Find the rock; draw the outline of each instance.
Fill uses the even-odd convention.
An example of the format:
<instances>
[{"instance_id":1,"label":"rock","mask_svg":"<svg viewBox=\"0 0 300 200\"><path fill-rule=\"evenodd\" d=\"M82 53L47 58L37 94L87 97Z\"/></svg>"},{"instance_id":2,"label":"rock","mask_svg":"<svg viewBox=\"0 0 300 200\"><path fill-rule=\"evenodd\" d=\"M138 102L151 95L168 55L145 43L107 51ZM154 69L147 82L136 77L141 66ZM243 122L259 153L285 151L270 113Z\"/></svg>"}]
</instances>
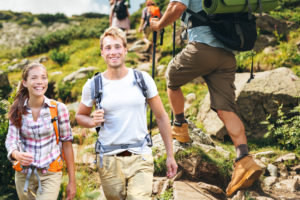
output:
<instances>
[{"instance_id":1,"label":"rock","mask_svg":"<svg viewBox=\"0 0 300 200\"><path fill-rule=\"evenodd\" d=\"M178 166L179 164L183 169L186 175L187 174L189 175L187 176L194 177L197 171L197 168L201 160L201 158L197 156L193 156L195 157L192 157L185 159L182 161L178 162Z\"/></svg>"},{"instance_id":2,"label":"rock","mask_svg":"<svg viewBox=\"0 0 300 200\"><path fill-rule=\"evenodd\" d=\"M81 68L78 70L70 74L63 78L63 82L74 82L79 79L85 78L88 73L90 72L97 71L98 69L98 68L91 66L86 68L85 67Z\"/></svg>"},{"instance_id":3,"label":"rock","mask_svg":"<svg viewBox=\"0 0 300 200\"><path fill-rule=\"evenodd\" d=\"M275 36L271 35L259 35L257 38L255 45L253 49L254 51L258 52L264 50L265 48L271 46L269 47L273 48L273 46L277 45L277 40ZM269 52L263 52L267 54L271 53L275 53L271 51ZM274 47L274 50L276 50L276 47Z\"/></svg>"},{"instance_id":4,"label":"rock","mask_svg":"<svg viewBox=\"0 0 300 200\"><path fill-rule=\"evenodd\" d=\"M280 175L280 176L285 178L289 175L286 165L282 164L278 166L279 171Z\"/></svg>"},{"instance_id":5,"label":"rock","mask_svg":"<svg viewBox=\"0 0 300 200\"><path fill-rule=\"evenodd\" d=\"M186 102L191 103L195 100L196 100L196 96L195 93L190 93L184 98L186 98Z\"/></svg>"},{"instance_id":6,"label":"rock","mask_svg":"<svg viewBox=\"0 0 300 200\"><path fill-rule=\"evenodd\" d=\"M40 63L46 62L46 61L50 59L45 55L41 57L40 58Z\"/></svg>"},{"instance_id":7,"label":"rock","mask_svg":"<svg viewBox=\"0 0 300 200\"><path fill-rule=\"evenodd\" d=\"M29 64L29 60L27 59L23 59L21 62L16 64L12 66L10 66L6 69L9 71L22 70L24 70L22 69L26 66L25 65Z\"/></svg>"},{"instance_id":8,"label":"rock","mask_svg":"<svg viewBox=\"0 0 300 200\"><path fill-rule=\"evenodd\" d=\"M152 64L150 63L144 63L140 64L137 68L138 70L143 71L149 72L151 69Z\"/></svg>"},{"instance_id":9,"label":"rock","mask_svg":"<svg viewBox=\"0 0 300 200\"><path fill-rule=\"evenodd\" d=\"M147 50L147 46L143 40L140 40L136 41L128 51L131 52L146 52Z\"/></svg>"},{"instance_id":10,"label":"rock","mask_svg":"<svg viewBox=\"0 0 300 200\"><path fill-rule=\"evenodd\" d=\"M164 75L167 67L165 66L167 65L160 65L155 69L157 69L157 73L159 77L160 76Z\"/></svg>"},{"instance_id":11,"label":"rock","mask_svg":"<svg viewBox=\"0 0 300 200\"><path fill-rule=\"evenodd\" d=\"M94 169L95 165L94 163L95 157L97 155L95 155L91 153L82 153L84 152L82 148L83 147L76 144L72 144L73 148L74 156L74 160L76 164L80 165L84 165L88 164L91 169Z\"/></svg>"},{"instance_id":12,"label":"rock","mask_svg":"<svg viewBox=\"0 0 300 200\"><path fill-rule=\"evenodd\" d=\"M174 200L193 200L197 199L206 200L217 200L214 197L200 190L200 188L198 191L197 183L186 183L178 181L175 181L173 187L173 192Z\"/></svg>"},{"instance_id":13,"label":"rock","mask_svg":"<svg viewBox=\"0 0 300 200\"><path fill-rule=\"evenodd\" d=\"M239 190L236 195L231 199L234 200L246 200L246 198L244 194L244 190Z\"/></svg>"},{"instance_id":14,"label":"rock","mask_svg":"<svg viewBox=\"0 0 300 200\"><path fill-rule=\"evenodd\" d=\"M256 197L255 196L256 200L274 200L274 199L269 197L259 196L260 197Z\"/></svg>"},{"instance_id":15,"label":"rock","mask_svg":"<svg viewBox=\"0 0 300 200\"><path fill-rule=\"evenodd\" d=\"M263 50L263 53L267 55L268 54L275 54L275 52L278 48L270 46L269 46Z\"/></svg>"},{"instance_id":16,"label":"rock","mask_svg":"<svg viewBox=\"0 0 300 200\"><path fill-rule=\"evenodd\" d=\"M261 170L264 170L268 167L264 164L260 161L261 160L255 159L254 160L257 164L258 165L263 169Z\"/></svg>"},{"instance_id":17,"label":"rock","mask_svg":"<svg viewBox=\"0 0 300 200\"><path fill-rule=\"evenodd\" d=\"M296 191L298 188L298 184L297 180L289 179L287 180L280 181L280 182L275 184L275 187L278 189L283 189L288 190L292 192Z\"/></svg>"},{"instance_id":18,"label":"rock","mask_svg":"<svg viewBox=\"0 0 300 200\"><path fill-rule=\"evenodd\" d=\"M294 175L294 179L299 180L300 182L300 175L296 175L295 177Z\"/></svg>"},{"instance_id":19,"label":"rock","mask_svg":"<svg viewBox=\"0 0 300 200\"><path fill-rule=\"evenodd\" d=\"M263 180L265 181L263 181L265 186L269 187L273 185L277 180L277 177L268 177Z\"/></svg>"},{"instance_id":20,"label":"rock","mask_svg":"<svg viewBox=\"0 0 300 200\"><path fill-rule=\"evenodd\" d=\"M14 59L10 62L16 62L14 63L18 62L18 60L17 58Z\"/></svg>"},{"instance_id":21,"label":"rock","mask_svg":"<svg viewBox=\"0 0 300 200\"><path fill-rule=\"evenodd\" d=\"M275 162L282 162L288 160L296 160L296 156L295 153L291 153L287 154L278 158L277 158Z\"/></svg>"},{"instance_id":22,"label":"rock","mask_svg":"<svg viewBox=\"0 0 300 200\"><path fill-rule=\"evenodd\" d=\"M260 152L254 155L255 158L259 157L257 156L266 155L271 155L276 153L273 151L268 151L266 152Z\"/></svg>"},{"instance_id":23,"label":"rock","mask_svg":"<svg viewBox=\"0 0 300 200\"><path fill-rule=\"evenodd\" d=\"M52 76L58 75L63 73L62 72L62 71L55 71L57 72L53 72L49 75Z\"/></svg>"},{"instance_id":24,"label":"rock","mask_svg":"<svg viewBox=\"0 0 300 200\"><path fill-rule=\"evenodd\" d=\"M175 175L171 180L173 182L181 178L181 177L183 173L181 170L180 172Z\"/></svg>"},{"instance_id":25,"label":"rock","mask_svg":"<svg viewBox=\"0 0 300 200\"><path fill-rule=\"evenodd\" d=\"M219 187L212 185L201 182L200 181L197 185L198 187L209 191L210 192L217 193L221 193L223 192L222 189L219 188Z\"/></svg>"},{"instance_id":26,"label":"rock","mask_svg":"<svg viewBox=\"0 0 300 200\"><path fill-rule=\"evenodd\" d=\"M78 112L77 111L80 103L79 102L76 102L66 105L67 109L70 111Z\"/></svg>"},{"instance_id":27,"label":"rock","mask_svg":"<svg viewBox=\"0 0 300 200\"><path fill-rule=\"evenodd\" d=\"M158 194L163 186L163 185L167 179L166 177L154 177L153 180L153 192L154 194Z\"/></svg>"},{"instance_id":28,"label":"rock","mask_svg":"<svg viewBox=\"0 0 300 200\"><path fill-rule=\"evenodd\" d=\"M293 170L296 171L300 170L300 165L298 165L294 167L290 167L292 171Z\"/></svg>"},{"instance_id":29,"label":"rock","mask_svg":"<svg viewBox=\"0 0 300 200\"><path fill-rule=\"evenodd\" d=\"M9 64L9 62L7 61L5 61L1 63L1 67L2 66Z\"/></svg>"},{"instance_id":30,"label":"rock","mask_svg":"<svg viewBox=\"0 0 300 200\"><path fill-rule=\"evenodd\" d=\"M261 160L261 162L265 163L269 163L270 161L271 160L265 157L263 157L259 160Z\"/></svg>"},{"instance_id":31,"label":"rock","mask_svg":"<svg viewBox=\"0 0 300 200\"><path fill-rule=\"evenodd\" d=\"M169 180L167 180L169 179L165 180L161 191L160 193L161 195L168 189L169 185Z\"/></svg>"},{"instance_id":32,"label":"rock","mask_svg":"<svg viewBox=\"0 0 300 200\"><path fill-rule=\"evenodd\" d=\"M268 167L267 168L271 176L276 177L277 177L277 167L276 166L272 164L268 164Z\"/></svg>"},{"instance_id":33,"label":"rock","mask_svg":"<svg viewBox=\"0 0 300 200\"><path fill-rule=\"evenodd\" d=\"M262 14L262 18L258 13L254 15L257 17L256 22L256 26L261 30L259 31L264 32L273 33L273 31L277 30L277 33L286 35L288 34L290 30L296 30L299 28L299 24L293 22L281 20L274 18L269 15L265 13Z\"/></svg>"},{"instance_id":34,"label":"rock","mask_svg":"<svg viewBox=\"0 0 300 200\"><path fill-rule=\"evenodd\" d=\"M274 70L263 72L255 73L255 78L249 83L247 83L250 75L249 73L237 73L235 77L236 95L236 103L239 109L238 114L244 125L247 138L261 138L267 131L267 125L262 124L259 122L265 121L268 115L277 116L278 105L273 100L279 101L279 105L283 104L282 112L287 113L298 105L297 95L300 90L300 82L298 77L292 83L291 75L295 75L289 68L279 68ZM208 92L205 98L198 114L197 119L203 123L207 134L216 136L218 138L223 139L224 135L228 134L227 130L222 121L218 118L217 113L210 109L210 96Z\"/></svg>"}]
</instances>

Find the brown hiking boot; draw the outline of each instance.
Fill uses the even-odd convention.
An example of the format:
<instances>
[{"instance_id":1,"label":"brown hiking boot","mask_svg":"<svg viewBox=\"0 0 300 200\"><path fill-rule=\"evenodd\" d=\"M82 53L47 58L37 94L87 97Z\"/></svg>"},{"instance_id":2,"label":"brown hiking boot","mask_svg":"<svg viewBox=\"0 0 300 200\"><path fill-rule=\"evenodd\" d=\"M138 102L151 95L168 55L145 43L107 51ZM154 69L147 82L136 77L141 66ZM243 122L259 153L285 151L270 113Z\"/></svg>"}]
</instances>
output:
<instances>
[{"instance_id":1,"label":"brown hiking boot","mask_svg":"<svg viewBox=\"0 0 300 200\"><path fill-rule=\"evenodd\" d=\"M256 164L251 155L249 155L236 162L234 160L234 171L232 177L232 179L228 186L226 190L228 196L232 195L236 190L249 188L255 180L259 179L262 174L262 170L260 166Z\"/></svg>"},{"instance_id":2,"label":"brown hiking boot","mask_svg":"<svg viewBox=\"0 0 300 200\"><path fill-rule=\"evenodd\" d=\"M189 142L190 140L189 134L188 131L188 125L185 121L185 123L180 123L174 122L174 125L172 127L172 138L174 138L180 142L183 143Z\"/></svg>"}]
</instances>

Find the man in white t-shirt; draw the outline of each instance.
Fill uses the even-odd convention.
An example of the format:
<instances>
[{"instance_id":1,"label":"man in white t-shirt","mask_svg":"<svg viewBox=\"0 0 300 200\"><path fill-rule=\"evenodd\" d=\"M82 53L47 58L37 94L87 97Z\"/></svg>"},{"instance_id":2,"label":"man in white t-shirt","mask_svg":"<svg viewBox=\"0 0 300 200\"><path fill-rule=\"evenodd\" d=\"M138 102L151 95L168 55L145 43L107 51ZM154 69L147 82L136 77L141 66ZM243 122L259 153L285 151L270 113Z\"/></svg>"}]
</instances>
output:
<instances>
[{"instance_id":1,"label":"man in white t-shirt","mask_svg":"<svg viewBox=\"0 0 300 200\"><path fill-rule=\"evenodd\" d=\"M146 108L145 99L141 89L138 84L134 84L135 78L133 70L125 67L125 59L127 52L127 46L125 33L117 27L109 27L100 38L100 44L101 54L107 65L107 70L101 74L103 89L103 94L101 104L102 109L94 111L92 119L90 116L94 103L91 87L94 82L93 78L88 80L83 88L82 95L82 99L76 117L77 121L81 126L89 128L97 127L101 125L98 141L104 146L114 147L122 145L128 145L135 144L143 140L148 133L147 128ZM105 196L108 200L119 199L151 199L153 175L154 168L151 148L146 146L142 147L138 147L117 149L104 153L103 159L98 159L97 164ZM148 88L148 103L154 114L167 151L167 176L171 178L177 173L177 166L173 154L171 134L171 129L168 116L164 109L154 81L149 74L142 72L146 84Z\"/></svg>"}]
</instances>

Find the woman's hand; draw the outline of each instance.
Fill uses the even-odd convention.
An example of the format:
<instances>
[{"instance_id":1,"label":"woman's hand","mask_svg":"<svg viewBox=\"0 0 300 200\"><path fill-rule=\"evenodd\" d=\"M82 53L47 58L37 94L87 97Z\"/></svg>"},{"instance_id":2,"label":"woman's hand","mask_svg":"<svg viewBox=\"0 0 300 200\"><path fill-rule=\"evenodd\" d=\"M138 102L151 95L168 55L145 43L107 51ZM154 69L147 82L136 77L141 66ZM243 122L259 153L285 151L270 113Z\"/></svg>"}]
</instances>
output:
<instances>
[{"instance_id":1,"label":"woman's hand","mask_svg":"<svg viewBox=\"0 0 300 200\"><path fill-rule=\"evenodd\" d=\"M175 162L174 156L171 156L167 157L166 163L168 171L167 173L167 177L170 178L174 177L176 175L178 166L177 165L176 160Z\"/></svg>"},{"instance_id":2,"label":"woman's hand","mask_svg":"<svg viewBox=\"0 0 300 200\"><path fill-rule=\"evenodd\" d=\"M74 181L70 182L69 182L67 186L67 200L71 200L75 198L76 192L76 182Z\"/></svg>"},{"instance_id":3,"label":"woman's hand","mask_svg":"<svg viewBox=\"0 0 300 200\"><path fill-rule=\"evenodd\" d=\"M13 150L12 156L18 161L19 161L22 166L29 166L33 161L33 157L30 153L26 152L23 153L16 150L14 152Z\"/></svg>"}]
</instances>

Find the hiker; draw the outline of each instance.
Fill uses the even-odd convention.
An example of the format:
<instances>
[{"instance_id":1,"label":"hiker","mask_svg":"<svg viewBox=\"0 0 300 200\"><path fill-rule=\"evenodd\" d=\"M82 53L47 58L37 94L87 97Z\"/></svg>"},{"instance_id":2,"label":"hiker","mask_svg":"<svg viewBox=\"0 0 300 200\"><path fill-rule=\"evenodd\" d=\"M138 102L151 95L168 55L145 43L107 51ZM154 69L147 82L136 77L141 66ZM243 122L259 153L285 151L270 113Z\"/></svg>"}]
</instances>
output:
<instances>
[{"instance_id":1,"label":"hiker","mask_svg":"<svg viewBox=\"0 0 300 200\"><path fill-rule=\"evenodd\" d=\"M253 182L261 176L262 170L254 161L252 157L248 152L247 141L243 124L237 114L237 106L235 102L235 87L234 82L235 78L236 64L235 56L232 51L222 44L218 39L213 36L210 27L206 25L188 29L189 43L185 48L170 61L166 73L168 95L175 118L175 121L172 127L172 137L177 139L180 142L185 143L189 141L188 125L184 115L184 97L180 87L186 84L196 78L202 76L206 82L210 93L211 109L216 112L218 116L225 125L228 132L236 148L237 157L234 162L236 166L233 173L232 180L227 189L227 193L229 196L240 188L247 188L251 186ZM162 19L151 19L150 27L153 31L157 31L174 22L188 9L197 13L203 10L202 5L202 0L171 0ZM186 24L190 14L186 12L185 20Z\"/></svg>"},{"instance_id":2,"label":"hiker","mask_svg":"<svg viewBox=\"0 0 300 200\"><path fill-rule=\"evenodd\" d=\"M8 134L5 143L8 153L8 159L13 163L13 167L16 171L15 176L15 183L18 196L20 200L56 200L58 196L62 179L62 169L63 165L60 146L62 144L62 150L67 166L69 178L69 182L67 188L67 199L73 199L76 193L75 170L74 158L72 144L73 137L69 119L69 112L65 105L56 101L49 99L44 95L48 87L48 78L45 66L37 62L26 65L22 73L22 81L16 95L13 103L8 113L9 123Z\"/></svg>"},{"instance_id":3,"label":"hiker","mask_svg":"<svg viewBox=\"0 0 300 200\"><path fill-rule=\"evenodd\" d=\"M124 31L126 30L127 32L130 28L130 23L129 19L130 15L128 9L129 8L125 5L125 1L123 0L115 0L114 6L113 4L111 7L111 12L109 20L110 24L110 27L117 27L123 30Z\"/></svg>"},{"instance_id":4,"label":"hiker","mask_svg":"<svg viewBox=\"0 0 300 200\"><path fill-rule=\"evenodd\" d=\"M149 23L152 18L155 17L161 18L163 15L163 14L152 0L147 0L146 5L147 6L143 9L142 14L141 21L139 29L138 30L141 34L143 29L143 40L146 44L146 50L150 50L149 49L151 45L153 43L149 41L149 37L152 31L151 31L150 27L150 23ZM157 35L160 35L159 31Z\"/></svg>"},{"instance_id":5,"label":"hiker","mask_svg":"<svg viewBox=\"0 0 300 200\"><path fill-rule=\"evenodd\" d=\"M147 129L147 103L155 115L160 132L166 148L167 156L166 165L168 169L167 176L170 178L176 174L177 166L173 154L171 134L171 128L168 116L164 109L154 81L148 73L135 70L125 67L125 62L127 51L127 46L126 35L121 29L114 27L110 27L100 36L100 44L101 54L105 61L108 69L104 72L95 76L87 81L83 88L82 95L82 99L76 114L76 119L79 125L87 128L100 127L98 140L95 146L97 154L96 161L104 193L107 199L111 200L128 199L151 199L154 167L153 161L152 150L148 145L152 141ZM94 104L100 109L96 109L93 113L93 118L90 117ZM103 94L99 96L99 91Z\"/></svg>"}]
</instances>

